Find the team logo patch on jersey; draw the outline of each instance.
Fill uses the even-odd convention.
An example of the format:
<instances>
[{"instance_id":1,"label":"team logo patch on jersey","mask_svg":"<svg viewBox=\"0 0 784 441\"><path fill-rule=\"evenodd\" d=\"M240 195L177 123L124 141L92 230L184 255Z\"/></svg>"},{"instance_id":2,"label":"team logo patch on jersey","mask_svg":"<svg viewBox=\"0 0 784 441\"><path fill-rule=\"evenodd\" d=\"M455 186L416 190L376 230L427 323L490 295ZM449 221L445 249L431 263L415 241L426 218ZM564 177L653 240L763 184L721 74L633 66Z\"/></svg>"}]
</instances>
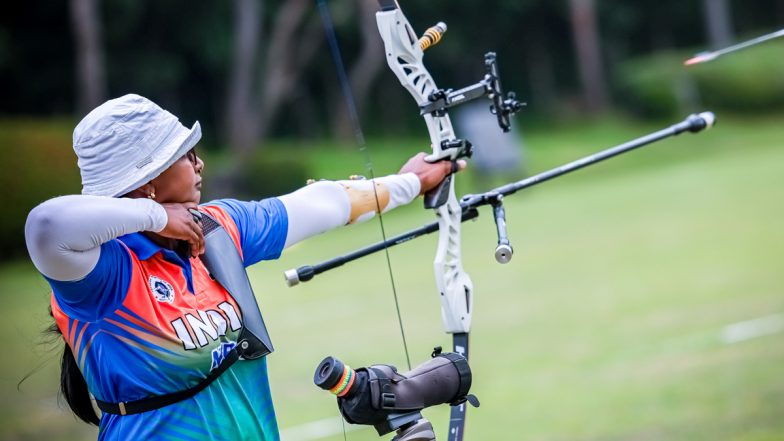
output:
<instances>
[{"instance_id":1,"label":"team logo patch on jersey","mask_svg":"<svg viewBox=\"0 0 784 441\"><path fill-rule=\"evenodd\" d=\"M152 292L156 300L160 302L165 302L172 303L174 300L175 293L172 285L168 282L156 276L150 276L149 281L149 285Z\"/></svg>"}]
</instances>

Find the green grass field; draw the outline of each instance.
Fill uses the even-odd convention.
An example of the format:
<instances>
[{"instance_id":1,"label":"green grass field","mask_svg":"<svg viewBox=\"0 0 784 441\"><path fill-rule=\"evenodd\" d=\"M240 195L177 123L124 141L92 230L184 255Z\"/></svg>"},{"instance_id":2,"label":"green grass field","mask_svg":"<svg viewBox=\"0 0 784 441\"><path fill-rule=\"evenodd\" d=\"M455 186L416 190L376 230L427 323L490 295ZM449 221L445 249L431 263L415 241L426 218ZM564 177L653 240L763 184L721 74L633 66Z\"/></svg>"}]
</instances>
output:
<instances>
[{"instance_id":1,"label":"green grass field","mask_svg":"<svg viewBox=\"0 0 784 441\"><path fill-rule=\"evenodd\" d=\"M475 393L483 406L468 411L467 440L707 440L768 441L784 439L784 335L773 326L767 334L730 344L721 338L726 327L739 321L784 315L784 171L783 118L749 120L726 118L711 132L668 140L506 199L509 232L516 253L509 265L498 265L492 258L496 237L489 212L463 227L464 264L475 285L471 356ZM354 367L387 362L406 368L385 260L381 253L323 275L294 289L284 286L282 270L319 261L380 239L377 222L336 231L291 248L280 260L255 266L250 272L277 350L268 358L280 425L283 430L338 416L333 398L312 384L313 369L325 355L335 355ZM26 261L0 266L0 290L4 307L0 312L0 330L9 338L0 365L0 440L84 439L95 435L56 404L57 346L40 344L39 331L46 326L47 286ZM449 338L442 330L432 271L436 235L389 250L413 364L426 360L435 345L450 346ZM530 170L538 171L638 136L659 127L607 123L526 133ZM390 236L433 219L416 204L383 217ZM354 171L361 165L354 152L315 152L312 159L330 179L328 162L353 155ZM440 436L445 436L448 407L427 410ZM372 428L347 432L348 440L377 440ZM370 144L375 163L403 160L381 149L379 154ZM18 380L44 361L45 365L17 390ZM340 423L335 418L334 433L323 440L343 440Z\"/></svg>"}]
</instances>

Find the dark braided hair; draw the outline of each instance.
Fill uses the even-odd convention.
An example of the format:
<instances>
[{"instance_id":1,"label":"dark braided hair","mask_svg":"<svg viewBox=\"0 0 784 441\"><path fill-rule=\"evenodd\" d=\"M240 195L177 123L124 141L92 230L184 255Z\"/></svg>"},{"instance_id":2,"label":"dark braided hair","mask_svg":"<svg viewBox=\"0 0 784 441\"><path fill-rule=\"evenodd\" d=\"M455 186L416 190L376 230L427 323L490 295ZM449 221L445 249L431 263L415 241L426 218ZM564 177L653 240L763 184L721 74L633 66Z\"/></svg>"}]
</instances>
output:
<instances>
[{"instance_id":1,"label":"dark braided hair","mask_svg":"<svg viewBox=\"0 0 784 441\"><path fill-rule=\"evenodd\" d=\"M60 392L65 399L73 413L84 422L89 424L98 425L100 420L93 406L86 382L82 374L74 357L73 353L67 343L63 341L63 351L61 363L60 386ZM52 334L63 336L56 322L47 328L46 332ZM49 306L49 313L53 317L51 306Z\"/></svg>"}]
</instances>

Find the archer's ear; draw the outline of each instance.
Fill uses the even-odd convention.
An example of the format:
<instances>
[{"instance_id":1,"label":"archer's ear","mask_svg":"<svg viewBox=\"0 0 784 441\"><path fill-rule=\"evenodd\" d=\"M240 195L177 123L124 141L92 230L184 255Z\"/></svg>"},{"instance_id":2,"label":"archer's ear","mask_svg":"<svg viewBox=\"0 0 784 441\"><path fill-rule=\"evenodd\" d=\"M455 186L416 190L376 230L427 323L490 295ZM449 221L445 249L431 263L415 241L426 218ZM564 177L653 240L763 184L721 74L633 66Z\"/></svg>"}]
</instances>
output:
<instances>
[{"instance_id":1,"label":"archer's ear","mask_svg":"<svg viewBox=\"0 0 784 441\"><path fill-rule=\"evenodd\" d=\"M148 183L141 186L134 190L124 195L124 197L135 198L149 198L150 196L155 194L155 187L152 182L148 182Z\"/></svg>"}]
</instances>

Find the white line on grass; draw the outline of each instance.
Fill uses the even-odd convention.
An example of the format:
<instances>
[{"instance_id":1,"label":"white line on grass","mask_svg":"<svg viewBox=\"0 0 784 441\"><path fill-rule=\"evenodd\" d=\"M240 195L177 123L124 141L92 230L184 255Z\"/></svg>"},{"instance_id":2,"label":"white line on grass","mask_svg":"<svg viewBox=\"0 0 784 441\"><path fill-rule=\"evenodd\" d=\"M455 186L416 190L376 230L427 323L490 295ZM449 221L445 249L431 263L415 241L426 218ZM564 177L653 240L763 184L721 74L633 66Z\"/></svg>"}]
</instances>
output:
<instances>
[{"instance_id":1,"label":"white line on grass","mask_svg":"<svg viewBox=\"0 0 784 441\"><path fill-rule=\"evenodd\" d=\"M736 343L755 338L778 333L784 332L784 314L774 314L766 316L736 323L726 326L722 330L722 340L728 344Z\"/></svg>"},{"instance_id":2,"label":"white line on grass","mask_svg":"<svg viewBox=\"0 0 784 441\"><path fill-rule=\"evenodd\" d=\"M311 422L285 429L281 431L281 441L310 441L325 438L334 435L343 433L342 417L334 417ZM363 428L357 425L345 424L345 431L348 432Z\"/></svg>"}]
</instances>

